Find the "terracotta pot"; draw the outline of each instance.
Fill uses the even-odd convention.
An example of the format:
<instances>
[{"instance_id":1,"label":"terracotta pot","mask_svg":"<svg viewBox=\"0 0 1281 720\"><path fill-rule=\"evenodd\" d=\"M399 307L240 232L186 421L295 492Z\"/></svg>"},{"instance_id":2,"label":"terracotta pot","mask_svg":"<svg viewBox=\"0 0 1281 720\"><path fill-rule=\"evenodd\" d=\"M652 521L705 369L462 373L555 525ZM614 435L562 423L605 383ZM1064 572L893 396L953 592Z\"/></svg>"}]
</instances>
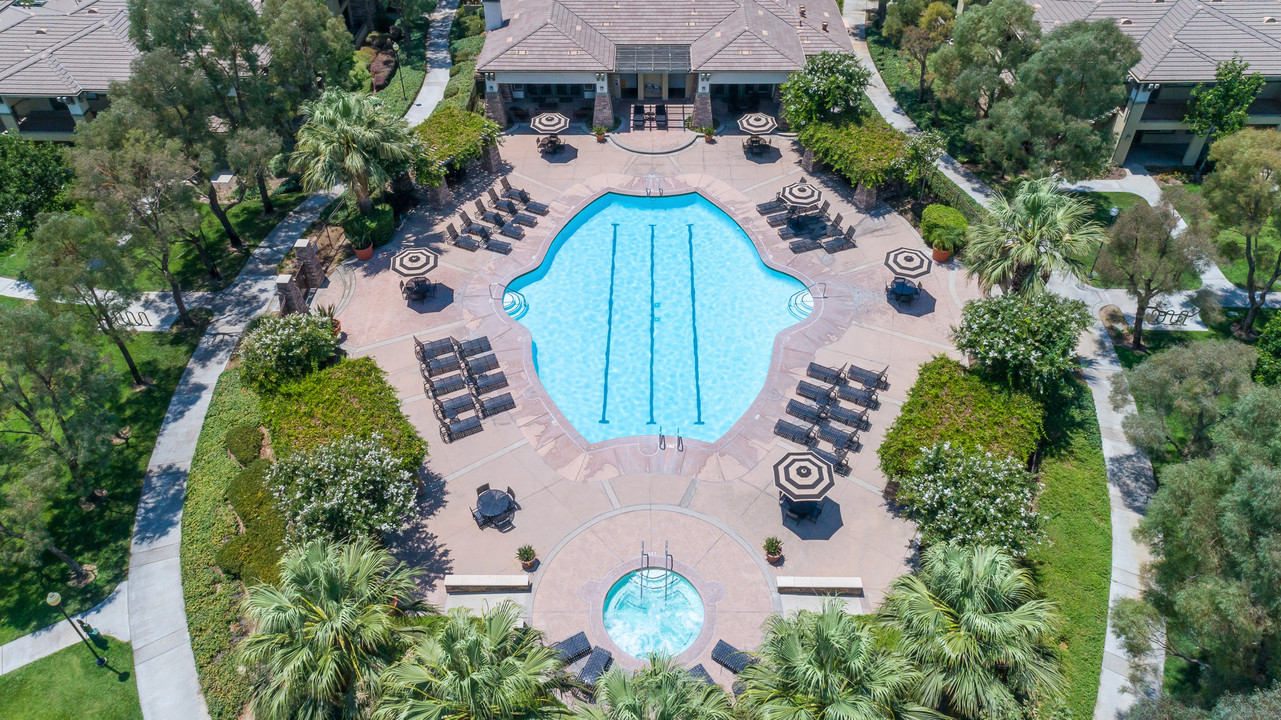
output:
<instances>
[{"instance_id":1,"label":"terracotta pot","mask_svg":"<svg viewBox=\"0 0 1281 720\"><path fill-rule=\"evenodd\" d=\"M932 257L935 262L944 263L949 261L952 254L951 251L934 248L932 251Z\"/></svg>"},{"instance_id":2,"label":"terracotta pot","mask_svg":"<svg viewBox=\"0 0 1281 720\"><path fill-rule=\"evenodd\" d=\"M521 560L522 569L527 571L532 570L535 566L537 562L537 558L535 558L527 561Z\"/></svg>"},{"instance_id":3,"label":"terracotta pot","mask_svg":"<svg viewBox=\"0 0 1281 720\"><path fill-rule=\"evenodd\" d=\"M370 247L355 250L355 254L357 259L363 262L372 259L374 253L374 249L371 245Z\"/></svg>"},{"instance_id":4,"label":"terracotta pot","mask_svg":"<svg viewBox=\"0 0 1281 720\"><path fill-rule=\"evenodd\" d=\"M766 553L766 559L769 564L777 565L781 561L783 557L781 553L777 554L772 554Z\"/></svg>"},{"instance_id":5,"label":"terracotta pot","mask_svg":"<svg viewBox=\"0 0 1281 720\"><path fill-rule=\"evenodd\" d=\"M599 144L600 143L605 143L606 141L606 135L604 134L599 134L595 136Z\"/></svg>"},{"instance_id":6,"label":"terracotta pot","mask_svg":"<svg viewBox=\"0 0 1281 720\"><path fill-rule=\"evenodd\" d=\"M705 138L706 143L711 144L713 141L713 134L707 134L706 133Z\"/></svg>"}]
</instances>

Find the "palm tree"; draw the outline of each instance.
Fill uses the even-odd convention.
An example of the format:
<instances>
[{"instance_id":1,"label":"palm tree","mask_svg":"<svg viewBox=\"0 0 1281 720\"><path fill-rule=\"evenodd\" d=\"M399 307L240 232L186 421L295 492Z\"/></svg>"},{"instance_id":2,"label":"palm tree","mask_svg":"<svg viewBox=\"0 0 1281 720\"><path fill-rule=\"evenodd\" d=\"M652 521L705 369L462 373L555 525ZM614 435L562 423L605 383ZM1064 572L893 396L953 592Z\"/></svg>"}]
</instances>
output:
<instances>
[{"instance_id":1,"label":"palm tree","mask_svg":"<svg viewBox=\"0 0 1281 720\"><path fill-rule=\"evenodd\" d=\"M647 667L634 675L629 675L616 668L605 674L596 685L595 705L584 704L577 713L582 720L730 720L733 716L727 695L721 687L705 684L674 664L670 658L651 656Z\"/></svg>"},{"instance_id":2,"label":"palm tree","mask_svg":"<svg viewBox=\"0 0 1281 720\"><path fill-rule=\"evenodd\" d=\"M740 701L761 720L863 720L939 718L939 714L909 700L919 675L908 662L879 643L867 621L845 613L843 601L829 599L819 612L803 611L789 617L771 617L765 625L765 636L757 653L761 662L748 667L741 676L746 686Z\"/></svg>"},{"instance_id":3,"label":"palm tree","mask_svg":"<svg viewBox=\"0 0 1281 720\"><path fill-rule=\"evenodd\" d=\"M991 547L934 546L924 553L922 567L917 573L896 579L881 609L881 622L896 632L898 649L921 670L917 698L923 703L954 716L972 719L988 712L996 715L1019 706L1023 700L1051 697L1062 692L1065 683L1051 645L1058 618L1054 603L1037 598L1033 579L1027 570L1018 568L1009 554Z\"/></svg>"},{"instance_id":4,"label":"palm tree","mask_svg":"<svg viewBox=\"0 0 1281 720\"><path fill-rule=\"evenodd\" d=\"M970 275L977 277L985 291L996 285L1026 295L1042 293L1051 273L1058 272L1083 277L1087 274L1086 260L1107 240L1103 226L1090 219L1091 207L1086 201L1057 189L1057 180L1051 177L1024 182L1011 200L1000 194L991 203L984 221L971 227L966 252Z\"/></svg>"},{"instance_id":5,"label":"palm tree","mask_svg":"<svg viewBox=\"0 0 1281 720\"><path fill-rule=\"evenodd\" d=\"M303 188L308 192L324 191L336 184L345 183L354 197L361 214L368 214L372 208L371 192L387 183L396 164L406 164L411 158L410 134L405 122L383 110L371 95L328 89L318 100L304 104L302 111L306 123L298 130L297 142L290 164L292 170L303 172Z\"/></svg>"},{"instance_id":6,"label":"palm tree","mask_svg":"<svg viewBox=\"0 0 1281 720\"><path fill-rule=\"evenodd\" d=\"M388 669L379 680L383 696L374 717L380 720L537 720L562 716L567 712L554 692L570 688L570 680L562 671L558 653L544 644L540 632L521 626L521 610L508 600L478 618L462 608L454 610L429 634L419 640L405 659Z\"/></svg>"},{"instance_id":7,"label":"palm tree","mask_svg":"<svg viewBox=\"0 0 1281 720\"><path fill-rule=\"evenodd\" d=\"M394 560L388 552L364 538L345 544L319 540L289 552L282 558L279 583L250 587L244 607L256 630L242 645L244 660L261 671L251 702L257 720L327 720L363 717L373 682L418 629L405 625L403 614L425 609L414 599L416 572Z\"/></svg>"}]
</instances>

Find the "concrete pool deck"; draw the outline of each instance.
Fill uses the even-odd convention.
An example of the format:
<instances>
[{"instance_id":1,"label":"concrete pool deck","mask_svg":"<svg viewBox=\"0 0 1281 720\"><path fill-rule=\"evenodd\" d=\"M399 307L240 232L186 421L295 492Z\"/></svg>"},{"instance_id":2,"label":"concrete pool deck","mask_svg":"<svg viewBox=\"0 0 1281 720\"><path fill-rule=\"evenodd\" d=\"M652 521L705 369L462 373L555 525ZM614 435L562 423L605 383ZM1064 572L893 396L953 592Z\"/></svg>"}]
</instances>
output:
<instances>
[{"instance_id":1,"label":"concrete pool deck","mask_svg":"<svg viewBox=\"0 0 1281 720\"><path fill-rule=\"evenodd\" d=\"M456 219L422 207L407 218L394 240L367 263L346 262L317 295L316 304L337 304L349 354L374 358L402 398L403 410L430 444L421 509L393 543L400 557L426 570L423 588L431 602L444 607L443 574L512 574L520 571L515 548L532 544L541 557L525 607L553 642L583 629L595 645L605 642L593 628L582 586L639 557L641 540L653 551L668 542L675 558L726 589L708 643L695 659L724 682L728 674L710 661L710 648L718 638L747 650L759 643L761 621L782 607L773 579L778 576L859 576L866 588L851 609L874 610L890 581L908 569L915 528L888 510L881 494L886 483L877 466L876 449L914 381L918 365L940 352L957 356L948 336L964 302L980 295L955 264L934 265L921 282L925 294L912 306L898 307L885 300L884 288L894 274L883 264L887 252L902 247L928 250L907 221L883 209L869 215L854 209L850 187L826 174L801 172L799 155L786 139L775 137L776 157L746 158L733 134L662 156L637 156L586 135L566 135L573 150L550 162L539 158L533 134L508 135L502 149L509 181L553 208L506 256L461 250L444 243L444 224ZM717 443L684 442L683 452L671 436L662 450L655 436L586 444L550 401L533 372L527 332L501 310L505 282L538 263L560 225L594 197L612 188L642 194L647 183L668 193L697 189L726 210L747 232L768 264L802 278L818 297L812 317L779 334L766 383L745 416ZM817 522L784 522L773 483L773 463L802 448L771 434L811 359L834 366L852 362L874 369L889 366L889 381L858 453L850 453L851 475L838 480ZM419 339L489 337L518 408L484 421L484 432L449 444L442 443L412 349L415 334ZM856 231L857 248L833 255L818 251L795 256L753 208L803 176L818 185ZM403 247L426 247L440 256L429 276L441 286L436 298L409 306L402 298L389 258ZM478 485L510 486L520 506L510 532L478 529L470 514ZM498 177L473 174L450 209L469 208ZM783 539L785 559L778 567L765 564L760 545L769 534Z\"/></svg>"}]
</instances>

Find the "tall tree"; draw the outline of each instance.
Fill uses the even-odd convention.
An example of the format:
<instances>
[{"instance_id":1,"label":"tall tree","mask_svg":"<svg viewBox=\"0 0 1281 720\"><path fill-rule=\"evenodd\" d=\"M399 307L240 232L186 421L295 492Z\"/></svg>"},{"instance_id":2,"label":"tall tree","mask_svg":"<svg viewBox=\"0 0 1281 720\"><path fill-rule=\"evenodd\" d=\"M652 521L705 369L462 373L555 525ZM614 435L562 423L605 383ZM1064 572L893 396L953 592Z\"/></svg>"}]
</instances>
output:
<instances>
[{"instance_id":1,"label":"tall tree","mask_svg":"<svg viewBox=\"0 0 1281 720\"><path fill-rule=\"evenodd\" d=\"M296 115L302 104L315 98L327 87L341 87L354 65L351 49L353 40L342 19L331 14L325 4L316 0L266 0L263 5L263 20L267 45L271 49L272 61L268 68L268 76L277 93L281 94L286 118Z\"/></svg>"},{"instance_id":2,"label":"tall tree","mask_svg":"<svg viewBox=\"0 0 1281 720\"><path fill-rule=\"evenodd\" d=\"M416 600L415 571L394 560L389 552L365 538L342 544L319 540L288 551L280 562L280 580L276 583L250 586L243 608L256 629L239 647L245 662L261 672L250 702L255 717L265 720L326 720L367 717L371 702L370 692L380 672L389 665L417 629L397 619L422 608Z\"/></svg>"},{"instance_id":3,"label":"tall tree","mask_svg":"<svg viewBox=\"0 0 1281 720\"><path fill-rule=\"evenodd\" d=\"M799 128L814 122L856 119L860 116L864 92L871 78L871 71L864 67L854 55L846 53L823 52L808 58L801 70L792 73L780 89L781 114L788 123Z\"/></svg>"},{"instance_id":4,"label":"tall tree","mask_svg":"<svg viewBox=\"0 0 1281 720\"><path fill-rule=\"evenodd\" d=\"M1136 350L1142 349L1145 315L1154 298L1182 289L1182 277L1198 271L1208 253L1208 246L1201 227L1204 223L1203 203L1199 196L1177 193L1167 190L1163 191L1161 202L1155 206L1139 203L1121 212L1108 232L1108 240L1103 247L1099 262L1100 274L1106 279L1123 287L1137 302L1131 347ZM1184 232L1176 232L1180 214L1174 209L1176 199L1184 209L1184 215L1193 220Z\"/></svg>"},{"instance_id":5,"label":"tall tree","mask_svg":"<svg viewBox=\"0 0 1281 720\"><path fill-rule=\"evenodd\" d=\"M1050 177L1022 183L1011 200L999 193L989 206L989 211L982 222L971 226L966 254L969 264L968 271L987 290L997 284L1018 293L1029 295L1042 293L1052 273L1057 272L1083 278L1088 269L1085 260L1100 247L1106 238L1103 227L1090 218L1090 208L1084 200L1058 190L1058 179Z\"/></svg>"},{"instance_id":6,"label":"tall tree","mask_svg":"<svg viewBox=\"0 0 1281 720\"><path fill-rule=\"evenodd\" d=\"M829 598L819 612L803 611L788 617L773 616L766 621L764 637L757 653L761 662L750 666L741 676L744 687L740 702L756 717L765 720L900 720L937 718L941 715L916 703L911 697L921 677L906 659L890 650L876 638L870 625L846 613L842 601Z\"/></svg>"},{"instance_id":7,"label":"tall tree","mask_svg":"<svg viewBox=\"0 0 1281 720\"><path fill-rule=\"evenodd\" d=\"M115 419L106 408L115 391L109 371L98 351L75 336L72 318L65 316L50 316L36 305L6 310L0 317L0 334L5 340L0 346L0 415L8 421L0 427L0 434L34 439L66 467L80 495L90 496L92 474L109 460L111 449L109 438L115 433Z\"/></svg>"},{"instance_id":8,"label":"tall tree","mask_svg":"<svg viewBox=\"0 0 1281 720\"><path fill-rule=\"evenodd\" d=\"M1252 388L1251 373L1255 363L1255 351L1236 341L1222 340L1172 347L1155 354L1141 364L1121 375L1114 376L1112 400L1115 409L1120 410L1128 404L1128 396L1133 395L1137 410L1123 418L1123 429L1131 443L1157 457L1167 456L1171 449L1183 460L1208 454L1211 448L1210 433L1213 427L1222 420L1232 402Z\"/></svg>"},{"instance_id":9,"label":"tall tree","mask_svg":"<svg viewBox=\"0 0 1281 720\"><path fill-rule=\"evenodd\" d=\"M1057 606L1039 598L1030 570L1017 567L1012 558L1000 550L989 547L964 548L937 544L924 553L920 571L895 579L880 612L881 622L897 633L897 649L921 671L916 694L922 703L955 717L1004 716L1027 703L1057 696L1064 690L1064 680L1053 650L1054 629L1058 621Z\"/></svg>"},{"instance_id":10,"label":"tall tree","mask_svg":"<svg viewBox=\"0 0 1281 720\"><path fill-rule=\"evenodd\" d=\"M1234 229L1244 237L1244 255L1248 268L1246 283L1248 306L1246 315L1237 327L1238 332L1247 335L1253 332L1253 325L1273 286L1281 275L1281 249L1262 245L1259 237L1269 223L1281 224L1281 133L1262 129L1246 129L1217 141L1210 150L1210 158L1216 162L1215 170L1206 180L1202 190L1208 207L1221 225ZM1258 275L1261 269L1267 280L1260 283Z\"/></svg>"},{"instance_id":11,"label":"tall tree","mask_svg":"<svg viewBox=\"0 0 1281 720\"><path fill-rule=\"evenodd\" d=\"M924 102L926 95L926 91L933 78L929 71L929 56L938 48L951 38L955 15L950 5L940 2L933 2L921 13L917 24L904 29L900 45L900 53L906 58L916 63L919 69L918 88L918 100Z\"/></svg>"},{"instance_id":12,"label":"tall tree","mask_svg":"<svg viewBox=\"0 0 1281 720\"><path fill-rule=\"evenodd\" d=\"M1209 144L1216 138L1231 135L1243 129L1248 121L1248 109L1262 90L1265 83L1264 77L1258 72L1245 75L1249 65L1235 53L1232 59L1218 62L1215 83L1207 88L1204 84L1199 84L1192 89L1187 111L1183 121L1192 133L1205 138L1205 145L1197 164L1196 180L1200 181L1208 155Z\"/></svg>"},{"instance_id":13,"label":"tall tree","mask_svg":"<svg viewBox=\"0 0 1281 720\"><path fill-rule=\"evenodd\" d=\"M266 177L271 160L281 151L282 139L272 130L265 128L241 128L234 133L228 143L227 154L232 167L240 176L253 182L257 185L263 204L263 212L269 214L274 212Z\"/></svg>"},{"instance_id":14,"label":"tall tree","mask_svg":"<svg viewBox=\"0 0 1281 720\"><path fill-rule=\"evenodd\" d=\"M1009 80L1020 65L1037 50L1041 34L1040 26L1034 19L1032 6L1022 0L993 0L990 4L973 7L956 18L952 43L942 47L935 55L935 74L947 97L973 105L982 119L993 106L1010 92Z\"/></svg>"},{"instance_id":15,"label":"tall tree","mask_svg":"<svg viewBox=\"0 0 1281 720\"><path fill-rule=\"evenodd\" d=\"M909 137L904 147L905 151L904 160L907 166L907 175L906 180L911 184L919 184L920 192L918 197L923 198L930 174L934 172L935 162L943 155L946 141L942 134L934 130L928 130Z\"/></svg>"},{"instance_id":16,"label":"tall tree","mask_svg":"<svg viewBox=\"0 0 1281 720\"><path fill-rule=\"evenodd\" d=\"M520 624L521 610L512 603L506 601L477 618L464 608L455 609L431 633L417 641L404 659L387 670L379 680L384 695L374 716L378 720L414 720L420 718L450 718L454 720L544 720L565 715L565 709L555 693L570 688L568 677L562 674L558 652L544 645L541 634Z\"/></svg>"},{"instance_id":17,"label":"tall tree","mask_svg":"<svg viewBox=\"0 0 1281 720\"><path fill-rule=\"evenodd\" d=\"M59 149L53 143L39 143L21 139L14 133L0 133L0 242L16 237L20 233L30 231L40 213L60 210L66 203L62 200L64 187L70 178L69 170L63 165Z\"/></svg>"},{"instance_id":18,"label":"tall tree","mask_svg":"<svg viewBox=\"0 0 1281 720\"><path fill-rule=\"evenodd\" d=\"M49 312L73 312L85 325L105 335L115 344L126 363L135 383L140 385L146 383L126 344L137 333L118 318L141 296L133 282L133 271L124 263L118 242L106 232L94 218L64 213L42 215L28 259L28 273L41 304Z\"/></svg>"},{"instance_id":19,"label":"tall tree","mask_svg":"<svg viewBox=\"0 0 1281 720\"><path fill-rule=\"evenodd\" d=\"M0 495L0 560L9 563L32 565L40 563L44 552L48 552L66 564L74 578L83 579L87 575L84 566L53 542L47 525L52 513L50 507L51 500L61 486L60 471L51 463L41 463L32 468L18 458L0 458Z\"/></svg>"},{"instance_id":20,"label":"tall tree","mask_svg":"<svg viewBox=\"0 0 1281 720\"><path fill-rule=\"evenodd\" d=\"M361 214L368 214L372 209L372 194L388 182L393 167L407 163L411 158L409 131L404 121L384 111L370 95L328 89L319 100L303 105L303 115L306 121L298 133L298 141L291 160L292 170L303 172L303 187L309 192L325 191L340 183L346 184Z\"/></svg>"}]
</instances>

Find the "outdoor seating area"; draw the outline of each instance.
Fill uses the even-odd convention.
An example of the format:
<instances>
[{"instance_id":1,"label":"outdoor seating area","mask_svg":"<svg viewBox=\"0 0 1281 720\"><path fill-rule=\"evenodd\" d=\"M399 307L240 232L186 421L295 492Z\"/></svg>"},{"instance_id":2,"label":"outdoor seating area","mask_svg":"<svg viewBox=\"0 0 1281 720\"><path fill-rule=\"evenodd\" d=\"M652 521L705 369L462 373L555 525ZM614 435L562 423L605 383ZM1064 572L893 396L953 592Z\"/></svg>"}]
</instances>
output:
<instances>
[{"instance_id":1,"label":"outdoor seating area","mask_svg":"<svg viewBox=\"0 0 1281 720\"><path fill-rule=\"evenodd\" d=\"M537 146L541 153L546 154L554 155L561 152L565 149L566 145L556 133L539 139Z\"/></svg>"},{"instance_id":2,"label":"outdoor seating area","mask_svg":"<svg viewBox=\"0 0 1281 720\"><path fill-rule=\"evenodd\" d=\"M440 438L446 444L483 431L481 420L516 408L512 394L488 395L509 385L486 336L461 342L452 337L423 342L413 338L423 380L424 392L433 403L433 412L440 424Z\"/></svg>"},{"instance_id":3,"label":"outdoor seating area","mask_svg":"<svg viewBox=\"0 0 1281 720\"><path fill-rule=\"evenodd\" d=\"M514 528L512 521L515 514L520 508L516 500L515 494L510 486L503 490L491 488L487 483L476 488L476 507L471 509L472 516L479 528L493 527L505 532Z\"/></svg>"},{"instance_id":4,"label":"outdoor seating area","mask_svg":"<svg viewBox=\"0 0 1281 720\"><path fill-rule=\"evenodd\" d=\"M820 249L832 254L857 247L854 237L855 229L852 224L847 227L842 213L831 216L831 202L822 199L822 193L815 185L804 179L798 182L784 187L775 199L756 206L757 211L764 216L769 226L779 228L780 239L791 241L789 245L792 252L797 254Z\"/></svg>"},{"instance_id":5,"label":"outdoor seating area","mask_svg":"<svg viewBox=\"0 0 1281 720\"><path fill-rule=\"evenodd\" d=\"M886 295L893 301L900 304L912 304L919 296L921 292L919 285L910 279L902 277L895 277L891 282L886 285Z\"/></svg>"},{"instance_id":6,"label":"outdoor seating area","mask_svg":"<svg viewBox=\"0 0 1281 720\"><path fill-rule=\"evenodd\" d=\"M422 301L429 297L434 297L436 292L436 285L424 276L417 276L400 281L399 285L403 297L410 302Z\"/></svg>"},{"instance_id":7,"label":"outdoor seating area","mask_svg":"<svg viewBox=\"0 0 1281 720\"><path fill-rule=\"evenodd\" d=\"M758 156L766 154L773 148L772 142L768 139L757 135L751 135L743 141L742 145L745 153L752 156Z\"/></svg>"},{"instance_id":8,"label":"outdoor seating area","mask_svg":"<svg viewBox=\"0 0 1281 720\"><path fill-rule=\"evenodd\" d=\"M632 131L655 130L669 130L673 125L679 128L684 128L686 114L686 105L678 104L670 105L666 103L646 104L638 103L632 105L631 126Z\"/></svg>"},{"instance_id":9,"label":"outdoor seating area","mask_svg":"<svg viewBox=\"0 0 1281 720\"><path fill-rule=\"evenodd\" d=\"M888 389L885 370L875 371L851 365L838 369L811 362L807 368L807 376L822 384L800 381L795 391L802 399L789 399L785 408L786 414L805 422L804 426L782 419L776 422L774 434L810 449L821 441L832 445L832 463L837 473L846 476L851 473L846 454L862 449L858 433L870 429L867 412L879 407L878 390ZM855 407L841 406L842 400Z\"/></svg>"}]
</instances>

